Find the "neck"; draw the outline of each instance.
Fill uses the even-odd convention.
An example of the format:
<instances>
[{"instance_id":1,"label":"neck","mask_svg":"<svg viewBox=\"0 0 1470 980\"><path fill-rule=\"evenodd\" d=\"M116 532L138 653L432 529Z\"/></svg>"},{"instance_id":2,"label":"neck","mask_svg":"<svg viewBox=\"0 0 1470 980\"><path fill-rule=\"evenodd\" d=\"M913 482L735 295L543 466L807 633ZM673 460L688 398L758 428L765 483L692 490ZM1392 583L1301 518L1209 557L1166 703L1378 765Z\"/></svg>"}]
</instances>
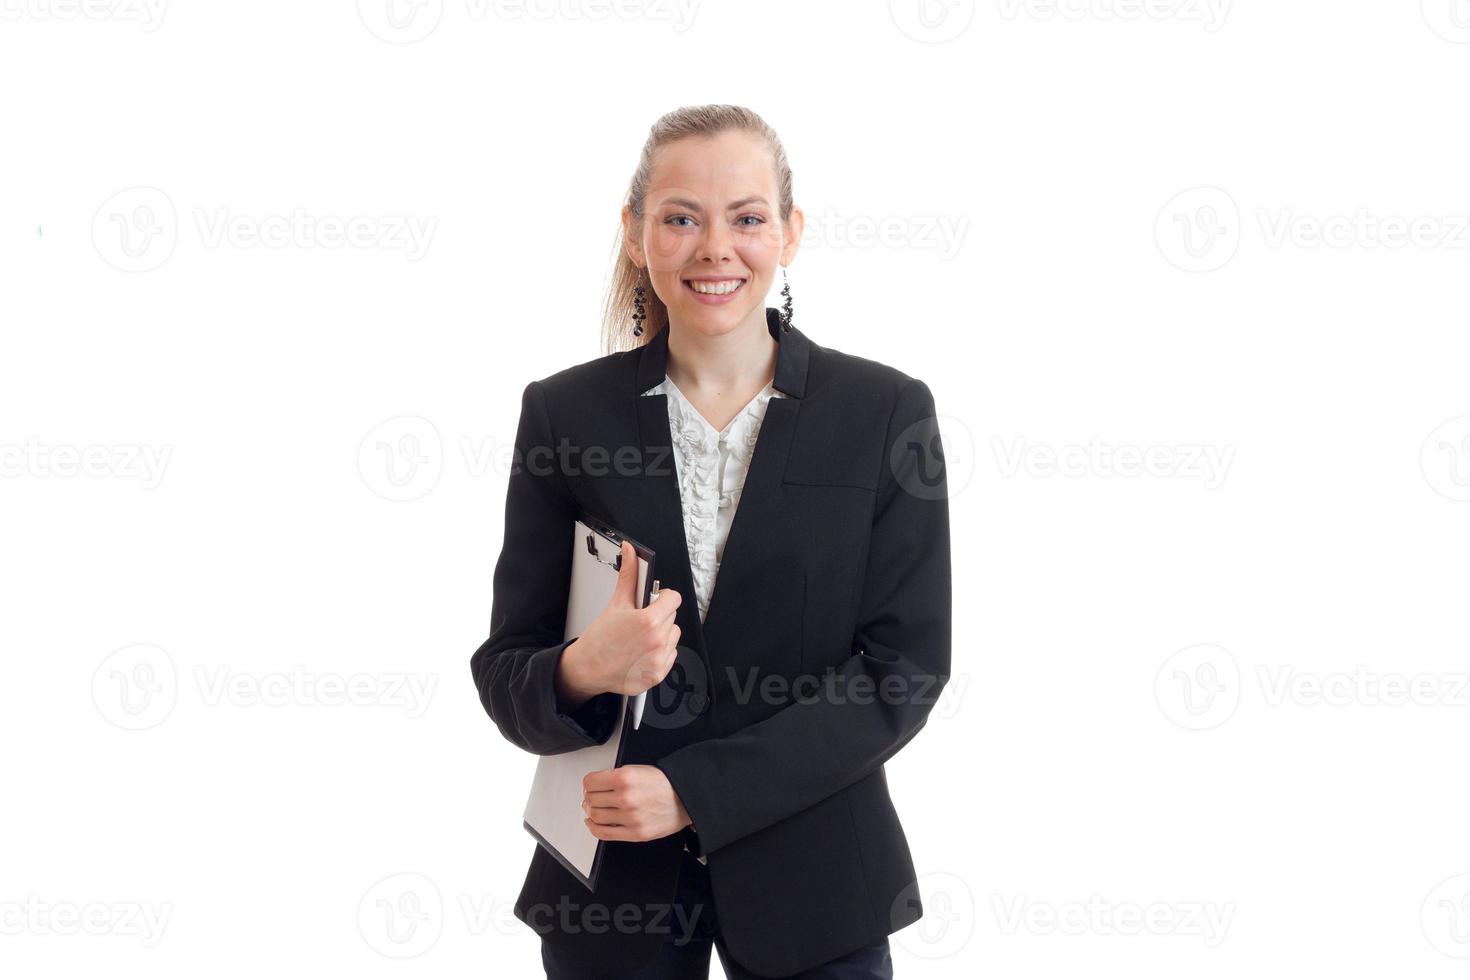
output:
<instances>
[{"instance_id":1,"label":"neck","mask_svg":"<svg viewBox=\"0 0 1470 980\"><path fill-rule=\"evenodd\" d=\"M768 328L764 306L758 306L734 329L718 336L710 336L672 321L665 327L669 331L666 373L681 390L690 395L718 396L757 390L774 378L779 342L772 337Z\"/></svg>"}]
</instances>

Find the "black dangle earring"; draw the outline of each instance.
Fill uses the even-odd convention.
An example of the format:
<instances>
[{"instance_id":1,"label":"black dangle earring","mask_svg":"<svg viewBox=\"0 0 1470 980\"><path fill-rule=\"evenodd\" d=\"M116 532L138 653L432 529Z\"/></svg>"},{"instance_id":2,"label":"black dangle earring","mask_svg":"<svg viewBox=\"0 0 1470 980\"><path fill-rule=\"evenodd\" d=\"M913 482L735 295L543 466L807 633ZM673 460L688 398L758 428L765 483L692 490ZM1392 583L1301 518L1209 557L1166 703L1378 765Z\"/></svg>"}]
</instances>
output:
<instances>
[{"instance_id":1,"label":"black dangle earring","mask_svg":"<svg viewBox=\"0 0 1470 980\"><path fill-rule=\"evenodd\" d=\"M633 333L635 337L641 337L643 330L643 322L646 318L645 304L646 290L642 283L641 268L635 266L638 278L634 288L634 296L635 310L633 314L634 328Z\"/></svg>"},{"instance_id":2,"label":"black dangle earring","mask_svg":"<svg viewBox=\"0 0 1470 980\"><path fill-rule=\"evenodd\" d=\"M792 327L792 301L785 267L782 267L783 287L780 294L784 297L781 319L782 331L790 331Z\"/></svg>"}]
</instances>

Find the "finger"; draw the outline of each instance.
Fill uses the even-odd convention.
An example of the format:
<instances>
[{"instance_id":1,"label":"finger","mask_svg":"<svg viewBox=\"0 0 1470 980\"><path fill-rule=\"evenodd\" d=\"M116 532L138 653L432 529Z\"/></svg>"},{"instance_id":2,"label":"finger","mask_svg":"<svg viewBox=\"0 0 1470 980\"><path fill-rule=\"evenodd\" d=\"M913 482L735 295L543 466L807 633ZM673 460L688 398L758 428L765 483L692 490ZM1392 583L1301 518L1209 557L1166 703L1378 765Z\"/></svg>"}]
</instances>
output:
<instances>
[{"instance_id":1,"label":"finger","mask_svg":"<svg viewBox=\"0 0 1470 980\"><path fill-rule=\"evenodd\" d=\"M586 824L591 832L600 840L637 842L644 840L643 836L632 831L625 826L596 824L588 820Z\"/></svg>"},{"instance_id":2,"label":"finger","mask_svg":"<svg viewBox=\"0 0 1470 980\"><path fill-rule=\"evenodd\" d=\"M594 823L606 827L618 826L628 821L628 814L616 807L582 807L582 814L585 820L590 820Z\"/></svg>"},{"instance_id":3,"label":"finger","mask_svg":"<svg viewBox=\"0 0 1470 980\"><path fill-rule=\"evenodd\" d=\"M646 608L655 611L659 619L672 618L681 604L682 598L678 592L671 588L662 588L657 596Z\"/></svg>"},{"instance_id":4,"label":"finger","mask_svg":"<svg viewBox=\"0 0 1470 980\"><path fill-rule=\"evenodd\" d=\"M621 563L611 602L614 606L636 606L636 588L639 565L633 546L629 542L623 541L620 546Z\"/></svg>"},{"instance_id":5,"label":"finger","mask_svg":"<svg viewBox=\"0 0 1470 980\"><path fill-rule=\"evenodd\" d=\"M584 802L603 808L614 808L622 806L625 802L620 792L612 790L598 791L584 792Z\"/></svg>"},{"instance_id":6,"label":"finger","mask_svg":"<svg viewBox=\"0 0 1470 980\"><path fill-rule=\"evenodd\" d=\"M583 779L584 794L600 791L612 790L617 788L620 778L616 773L616 769L607 769L588 773Z\"/></svg>"}]
</instances>

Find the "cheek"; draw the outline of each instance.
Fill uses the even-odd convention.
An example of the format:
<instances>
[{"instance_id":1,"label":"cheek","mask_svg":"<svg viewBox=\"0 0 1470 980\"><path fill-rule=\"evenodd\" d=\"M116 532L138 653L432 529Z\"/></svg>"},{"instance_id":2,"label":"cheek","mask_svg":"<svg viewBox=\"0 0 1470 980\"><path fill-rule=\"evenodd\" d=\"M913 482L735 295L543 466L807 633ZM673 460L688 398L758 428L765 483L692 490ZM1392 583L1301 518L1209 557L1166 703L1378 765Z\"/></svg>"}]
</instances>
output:
<instances>
[{"instance_id":1,"label":"cheek","mask_svg":"<svg viewBox=\"0 0 1470 980\"><path fill-rule=\"evenodd\" d=\"M774 222L767 222L747 234L746 239L748 248L763 253L769 253L772 257L770 261L775 262L784 244L782 227Z\"/></svg>"},{"instance_id":2,"label":"cheek","mask_svg":"<svg viewBox=\"0 0 1470 980\"><path fill-rule=\"evenodd\" d=\"M676 271L656 272L653 278L654 291L666 305L683 301L681 295L683 288L681 280Z\"/></svg>"},{"instance_id":3,"label":"cheek","mask_svg":"<svg viewBox=\"0 0 1470 980\"><path fill-rule=\"evenodd\" d=\"M779 233L773 234L763 230L744 235L736 241L736 249L742 261L747 267L764 275L771 273L779 264L781 245Z\"/></svg>"},{"instance_id":4,"label":"cheek","mask_svg":"<svg viewBox=\"0 0 1470 980\"><path fill-rule=\"evenodd\" d=\"M684 267L694 246L693 237L673 227L660 225L649 234L645 243L650 265L655 271L675 274Z\"/></svg>"}]
</instances>

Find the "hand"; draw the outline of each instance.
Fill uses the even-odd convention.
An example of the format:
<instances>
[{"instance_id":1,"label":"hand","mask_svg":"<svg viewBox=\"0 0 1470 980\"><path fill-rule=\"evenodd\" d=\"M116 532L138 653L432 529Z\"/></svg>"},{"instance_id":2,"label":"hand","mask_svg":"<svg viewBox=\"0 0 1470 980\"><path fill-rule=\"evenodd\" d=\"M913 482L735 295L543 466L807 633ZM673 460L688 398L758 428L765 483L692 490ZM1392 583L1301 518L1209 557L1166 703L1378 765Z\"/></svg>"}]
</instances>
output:
<instances>
[{"instance_id":1,"label":"hand","mask_svg":"<svg viewBox=\"0 0 1470 980\"><path fill-rule=\"evenodd\" d=\"M691 818L663 771L652 765L628 765L613 769L591 772L583 779L585 824L599 840L622 841L647 841L669 836L691 824Z\"/></svg>"},{"instance_id":2,"label":"hand","mask_svg":"<svg viewBox=\"0 0 1470 980\"><path fill-rule=\"evenodd\" d=\"M556 676L557 694L573 708L592 697L605 692L633 695L645 692L660 683L674 665L681 630L673 619L683 599L674 589L661 589L656 599L646 607L637 607L638 558L631 544L624 542L620 550L622 558L617 583L608 604L586 630L563 651Z\"/></svg>"}]
</instances>

